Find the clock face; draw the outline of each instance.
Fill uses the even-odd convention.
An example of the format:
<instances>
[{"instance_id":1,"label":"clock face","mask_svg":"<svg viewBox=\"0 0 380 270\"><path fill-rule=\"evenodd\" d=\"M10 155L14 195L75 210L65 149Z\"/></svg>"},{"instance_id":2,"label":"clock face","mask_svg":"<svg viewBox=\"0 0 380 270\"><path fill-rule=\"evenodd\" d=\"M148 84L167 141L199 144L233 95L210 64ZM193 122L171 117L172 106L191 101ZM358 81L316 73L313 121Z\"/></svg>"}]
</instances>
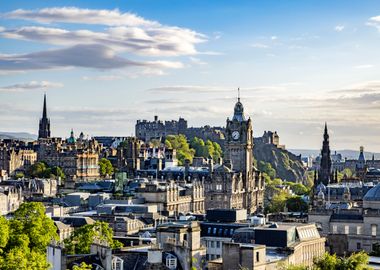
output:
<instances>
[{"instance_id":1,"label":"clock face","mask_svg":"<svg viewBox=\"0 0 380 270\"><path fill-rule=\"evenodd\" d=\"M232 137L234 140L238 140L240 136L239 132L237 131L235 131L232 133Z\"/></svg>"}]
</instances>

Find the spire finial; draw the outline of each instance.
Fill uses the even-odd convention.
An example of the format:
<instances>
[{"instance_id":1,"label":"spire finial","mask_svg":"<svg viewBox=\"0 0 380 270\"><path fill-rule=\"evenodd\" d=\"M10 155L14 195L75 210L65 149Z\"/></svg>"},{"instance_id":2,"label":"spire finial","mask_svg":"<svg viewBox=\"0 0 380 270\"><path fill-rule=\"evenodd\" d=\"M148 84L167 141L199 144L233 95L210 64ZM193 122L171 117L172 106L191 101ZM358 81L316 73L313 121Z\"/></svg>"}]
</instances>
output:
<instances>
[{"instance_id":1,"label":"spire finial","mask_svg":"<svg viewBox=\"0 0 380 270\"><path fill-rule=\"evenodd\" d=\"M46 91L44 94L43 112L43 116L42 117L43 119L47 118L47 113L46 98Z\"/></svg>"},{"instance_id":2,"label":"spire finial","mask_svg":"<svg viewBox=\"0 0 380 270\"><path fill-rule=\"evenodd\" d=\"M238 102L240 102L240 87L238 87Z\"/></svg>"}]
</instances>

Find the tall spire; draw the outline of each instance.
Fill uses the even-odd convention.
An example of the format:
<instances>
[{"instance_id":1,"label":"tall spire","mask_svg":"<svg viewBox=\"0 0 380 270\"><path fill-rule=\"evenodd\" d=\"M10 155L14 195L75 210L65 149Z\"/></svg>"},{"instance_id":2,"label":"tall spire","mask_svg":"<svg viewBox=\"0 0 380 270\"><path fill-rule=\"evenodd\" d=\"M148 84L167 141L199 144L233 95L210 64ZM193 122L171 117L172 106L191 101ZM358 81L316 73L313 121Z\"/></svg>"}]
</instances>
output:
<instances>
[{"instance_id":1,"label":"tall spire","mask_svg":"<svg viewBox=\"0 0 380 270\"><path fill-rule=\"evenodd\" d=\"M331 167L332 162L331 161L330 151L329 140L329 136L327 127L327 123L325 123L322 148L321 152L321 156L320 167L318 177L318 183L322 183L321 182L325 185L326 185L330 182L332 174Z\"/></svg>"},{"instance_id":2,"label":"tall spire","mask_svg":"<svg viewBox=\"0 0 380 270\"><path fill-rule=\"evenodd\" d=\"M238 89L238 102L240 102L240 86Z\"/></svg>"},{"instance_id":3,"label":"tall spire","mask_svg":"<svg viewBox=\"0 0 380 270\"><path fill-rule=\"evenodd\" d=\"M44 95L43 110L42 117L39 122L39 133L38 138L49 138L50 136L50 120L47 116L47 111L46 96L46 92Z\"/></svg>"},{"instance_id":4,"label":"tall spire","mask_svg":"<svg viewBox=\"0 0 380 270\"><path fill-rule=\"evenodd\" d=\"M47 114L46 101L46 92L44 95L43 111L42 119L43 118L47 118Z\"/></svg>"}]
</instances>

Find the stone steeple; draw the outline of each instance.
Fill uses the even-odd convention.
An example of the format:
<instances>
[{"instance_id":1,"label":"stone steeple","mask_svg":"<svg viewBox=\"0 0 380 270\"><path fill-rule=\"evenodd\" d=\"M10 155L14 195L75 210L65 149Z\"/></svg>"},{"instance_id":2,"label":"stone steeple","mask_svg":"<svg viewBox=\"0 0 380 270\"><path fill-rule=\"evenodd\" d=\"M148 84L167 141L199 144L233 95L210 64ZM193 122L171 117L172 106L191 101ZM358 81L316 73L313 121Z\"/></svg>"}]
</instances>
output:
<instances>
[{"instance_id":1,"label":"stone steeple","mask_svg":"<svg viewBox=\"0 0 380 270\"><path fill-rule=\"evenodd\" d=\"M44 96L43 110L42 117L40 120L39 125L39 132L38 137L39 139L44 138L49 138L51 134L50 133L50 120L51 119L47 118L47 114L46 97L46 93Z\"/></svg>"},{"instance_id":2,"label":"stone steeple","mask_svg":"<svg viewBox=\"0 0 380 270\"><path fill-rule=\"evenodd\" d=\"M329 138L327 126L327 123L325 123L324 134L323 136L324 138L321 152L321 156L320 167L318 177L318 184L322 182L325 186L326 185L330 182L330 178L332 173L331 167L332 163L331 160L329 142Z\"/></svg>"}]
</instances>

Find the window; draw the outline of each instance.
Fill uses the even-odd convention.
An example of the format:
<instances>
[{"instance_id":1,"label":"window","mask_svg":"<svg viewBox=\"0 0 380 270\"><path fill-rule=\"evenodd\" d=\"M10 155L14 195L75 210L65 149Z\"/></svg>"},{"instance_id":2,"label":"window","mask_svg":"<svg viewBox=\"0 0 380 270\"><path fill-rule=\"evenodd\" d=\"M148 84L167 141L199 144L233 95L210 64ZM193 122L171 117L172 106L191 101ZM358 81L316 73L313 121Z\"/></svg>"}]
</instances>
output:
<instances>
[{"instance_id":1,"label":"window","mask_svg":"<svg viewBox=\"0 0 380 270\"><path fill-rule=\"evenodd\" d=\"M357 250L360 250L361 248L361 243L359 241L357 244Z\"/></svg>"},{"instance_id":2,"label":"window","mask_svg":"<svg viewBox=\"0 0 380 270\"><path fill-rule=\"evenodd\" d=\"M259 252L256 252L256 262L259 262Z\"/></svg>"},{"instance_id":3,"label":"window","mask_svg":"<svg viewBox=\"0 0 380 270\"><path fill-rule=\"evenodd\" d=\"M371 224L371 234L372 236L376 236L377 234L377 225L375 224Z\"/></svg>"},{"instance_id":4,"label":"window","mask_svg":"<svg viewBox=\"0 0 380 270\"><path fill-rule=\"evenodd\" d=\"M361 226L357 226L357 234L360 235L362 234L362 226L360 225Z\"/></svg>"},{"instance_id":5,"label":"window","mask_svg":"<svg viewBox=\"0 0 380 270\"><path fill-rule=\"evenodd\" d=\"M177 267L177 261L176 256L175 258L172 254L170 257L169 255L166 259L166 267L168 267L170 269L176 269Z\"/></svg>"},{"instance_id":6,"label":"window","mask_svg":"<svg viewBox=\"0 0 380 270\"><path fill-rule=\"evenodd\" d=\"M346 225L345 224L344 231L345 234L349 234L349 227L350 226Z\"/></svg>"},{"instance_id":7,"label":"window","mask_svg":"<svg viewBox=\"0 0 380 270\"><path fill-rule=\"evenodd\" d=\"M332 232L336 234L337 232L337 225L333 225L332 228Z\"/></svg>"},{"instance_id":8,"label":"window","mask_svg":"<svg viewBox=\"0 0 380 270\"><path fill-rule=\"evenodd\" d=\"M214 248L214 241L210 241L211 248Z\"/></svg>"},{"instance_id":9,"label":"window","mask_svg":"<svg viewBox=\"0 0 380 270\"><path fill-rule=\"evenodd\" d=\"M219 248L220 248L220 241L216 241L216 247Z\"/></svg>"}]
</instances>

